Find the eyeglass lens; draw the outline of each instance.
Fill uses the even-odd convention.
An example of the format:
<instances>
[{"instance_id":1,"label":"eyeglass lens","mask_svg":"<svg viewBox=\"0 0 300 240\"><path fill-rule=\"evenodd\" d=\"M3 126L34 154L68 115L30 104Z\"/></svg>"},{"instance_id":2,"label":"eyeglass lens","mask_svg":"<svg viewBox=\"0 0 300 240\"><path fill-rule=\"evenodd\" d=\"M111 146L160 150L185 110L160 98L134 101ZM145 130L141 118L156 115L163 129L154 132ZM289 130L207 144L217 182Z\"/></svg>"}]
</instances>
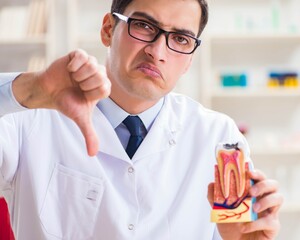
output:
<instances>
[{"instance_id":1,"label":"eyeglass lens","mask_svg":"<svg viewBox=\"0 0 300 240\"><path fill-rule=\"evenodd\" d=\"M194 51L197 46L196 40L190 36L181 33L173 32L165 32L156 26L141 20L132 19L129 23L128 21L129 27L129 34L133 37L139 40L146 42L152 42L156 40L162 33L165 33L167 40L167 46L171 49L178 52L185 53L190 53Z\"/></svg>"}]
</instances>

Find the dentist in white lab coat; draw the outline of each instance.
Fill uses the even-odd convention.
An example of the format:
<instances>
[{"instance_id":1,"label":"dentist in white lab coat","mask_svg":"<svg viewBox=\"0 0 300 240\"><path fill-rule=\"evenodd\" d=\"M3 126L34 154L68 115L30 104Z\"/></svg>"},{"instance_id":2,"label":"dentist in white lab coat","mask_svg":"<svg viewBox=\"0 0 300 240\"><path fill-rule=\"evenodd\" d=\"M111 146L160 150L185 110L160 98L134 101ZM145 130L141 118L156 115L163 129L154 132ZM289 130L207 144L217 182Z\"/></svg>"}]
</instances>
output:
<instances>
[{"instance_id":1,"label":"dentist in white lab coat","mask_svg":"<svg viewBox=\"0 0 300 240\"><path fill-rule=\"evenodd\" d=\"M112 11L104 17L101 32L102 43L109 48L106 66L99 66L95 59L82 50L75 51L53 62L46 70L34 73L0 74L0 175L0 192L8 202L12 224L16 239L54 239L140 240L223 239L274 239L279 229L278 212L283 198L278 192L277 182L266 178L259 170L249 174L256 183L249 192L258 199L254 208L259 214L259 219L253 223L216 225L210 222L210 203L212 199L216 145L220 142L246 142L231 119L225 115L206 109L198 103L184 96L170 93L180 76L187 71L192 60L192 53L201 44L197 38L207 22L207 6L204 0L173 1L163 0L150 1L142 0L125 1L114 0ZM139 116L145 126L144 139L131 159L125 151L130 135L123 121L128 115ZM248 146L245 154L249 156Z\"/></svg>"}]
</instances>

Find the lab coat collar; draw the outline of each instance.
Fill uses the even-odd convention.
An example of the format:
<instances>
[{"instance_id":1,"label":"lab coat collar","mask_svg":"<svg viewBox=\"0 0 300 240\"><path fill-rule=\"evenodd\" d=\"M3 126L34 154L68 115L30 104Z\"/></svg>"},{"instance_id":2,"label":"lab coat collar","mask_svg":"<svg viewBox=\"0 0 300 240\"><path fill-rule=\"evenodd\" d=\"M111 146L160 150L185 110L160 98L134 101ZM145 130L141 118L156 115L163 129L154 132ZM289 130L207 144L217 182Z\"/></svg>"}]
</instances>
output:
<instances>
[{"instance_id":1,"label":"lab coat collar","mask_svg":"<svg viewBox=\"0 0 300 240\"><path fill-rule=\"evenodd\" d=\"M178 119L178 117L176 114L176 106L174 107L172 102L171 95L167 95L163 106L159 114L154 122L152 127L145 138L135 154L132 159L133 162L149 156L153 154L156 154L160 152L165 151L176 145L178 133L181 129L182 125Z\"/></svg>"},{"instance_id":2,"label":"lab coat collar","mask_svg":"<svg viewBox=\"0 0 300 240\"><path fill-rule=\"evenodd\" d=\"M132 159L129 158L118 137L115 131L109 122L101 111L97 107L94 114L93 119L94 125L100 141L99 146L100 152L110 155L116 158L121 159L128 162L133 162L138 161L153 154L165 151L176 145L177 139L176 140L177 134L176 133L181 130L181 125L176 114L176 107L172 106L171 96L166 96L163 106L159 114L153 124L150 130L142 143L136 152ZM101 123L101 126L98 124Z\"/></svg>"}]
</instances>

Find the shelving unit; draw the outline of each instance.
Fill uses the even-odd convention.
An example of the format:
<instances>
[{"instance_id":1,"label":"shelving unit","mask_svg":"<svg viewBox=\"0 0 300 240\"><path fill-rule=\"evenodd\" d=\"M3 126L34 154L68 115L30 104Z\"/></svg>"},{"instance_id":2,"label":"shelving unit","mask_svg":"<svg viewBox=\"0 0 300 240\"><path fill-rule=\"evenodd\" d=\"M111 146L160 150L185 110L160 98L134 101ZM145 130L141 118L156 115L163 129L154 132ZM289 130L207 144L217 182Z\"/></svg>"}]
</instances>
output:
<instances>
[{"instance_id":1,"label":"shelving unit","mask_svg":"<svg viewBox=\"0 0 300 240\"><path fill-rule=\"evenodd\" d=\"M38 70L46 66L54 57L52 43L54 42L52 33L53 9L52 1L46 0L12 0L14 1L3 0L0 4L0 55L8 57L2 57L0 61L0 69L8 72L11 71L17 71ZM19 15L24 17L19 19Z\"/></svg>"},{"instance_id":2,"label":"shelving unit","mask_svg":"<svg viewBox=\"0 0 300 240\"><path fill-rule=\"evenodd\" d=\"M226 113L234 119L238 125L246 126L248 130L245 135L251 148L251 156L257 169L261 169L270 177L279 181L281 191L285 197L285 201L281 211L282 230L278 239L283 240L287 239L294 240L298 239L300 233L299 229L300 209L298 189L300 166L300 87L291 88L283 87L269 88L267 84L269 71L292 71L300 74L300 17L296 10L300 8L300 2L293 0L248 0L244 1L230 0L222 1L209 1L210 9L210 22L204 37L205 47L203 58L207 59L205 70L204 88L210 90L202 101L209 107L215 110ZM247 75L247 87L222 87L220 77L224 73L243 73Z\"/></svg>"}]
</instances>

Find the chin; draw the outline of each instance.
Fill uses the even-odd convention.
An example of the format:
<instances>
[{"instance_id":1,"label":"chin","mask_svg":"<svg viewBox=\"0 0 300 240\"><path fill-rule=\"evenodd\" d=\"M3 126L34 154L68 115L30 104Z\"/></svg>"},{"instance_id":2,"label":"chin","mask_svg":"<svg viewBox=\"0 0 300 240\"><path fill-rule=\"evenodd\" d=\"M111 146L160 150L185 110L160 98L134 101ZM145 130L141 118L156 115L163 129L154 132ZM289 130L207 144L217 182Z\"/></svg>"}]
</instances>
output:
<instances>
[{"instance_id":1,"label":"chin","mask_svg":"<svg viewBox=\"0 0 300 240\"><path fill-rule=\"evenodd\" d=\"M133 97L145 101L143 100L150 101L155 101L161 98L162 95L163 97L162 93L161 93L157 91L153 91L153 89L141 88L133 87L135 88L130 90L129 89L128 94Z\"/></svg>"}]
</instances>

